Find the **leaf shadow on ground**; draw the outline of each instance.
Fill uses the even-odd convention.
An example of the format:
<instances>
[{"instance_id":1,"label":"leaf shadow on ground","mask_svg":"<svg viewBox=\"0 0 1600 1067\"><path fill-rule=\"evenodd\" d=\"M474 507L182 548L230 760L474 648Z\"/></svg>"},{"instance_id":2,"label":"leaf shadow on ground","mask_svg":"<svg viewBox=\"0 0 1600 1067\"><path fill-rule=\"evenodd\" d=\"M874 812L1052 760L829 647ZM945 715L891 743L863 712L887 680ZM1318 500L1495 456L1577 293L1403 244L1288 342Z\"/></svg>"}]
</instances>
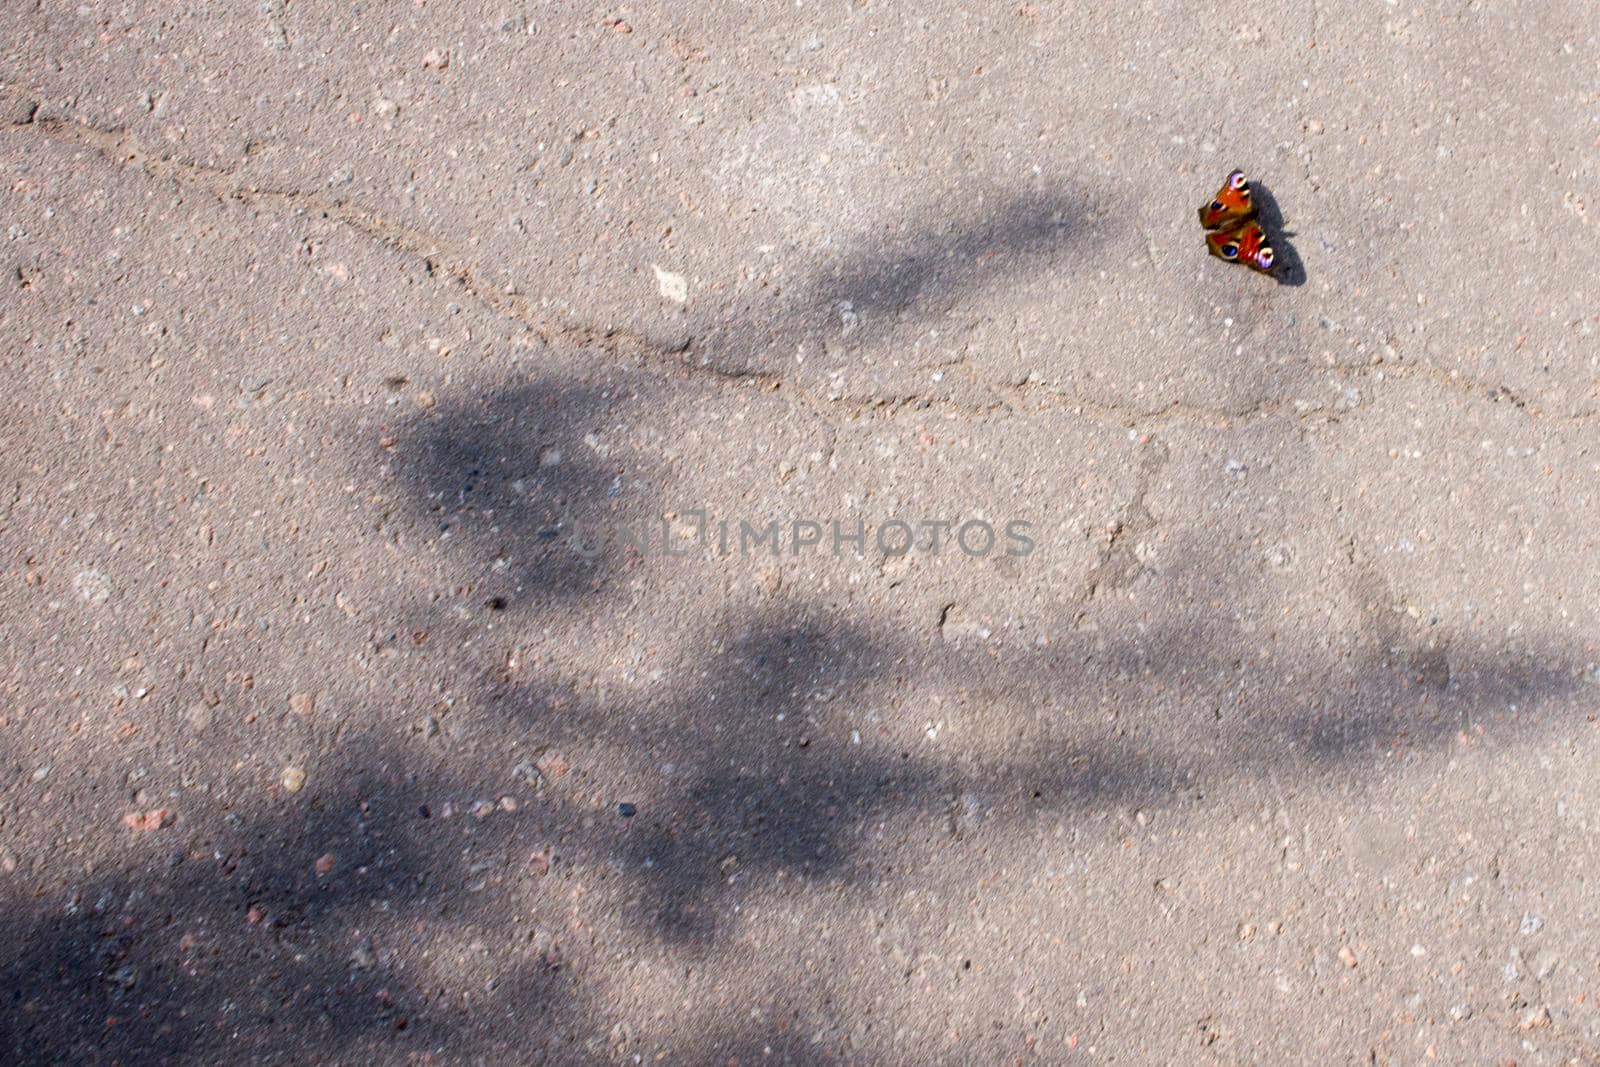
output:
<instances>
[{"instance_id":1,"label":"leaf shadow on ground","mask_svg":"<svg viewBox=\"0 0 1600 1067\"><path fill-rule=\"evenodd\" d=\"M1102 194L1070 183L1051 189L995 189L973 202L906 220L898 233L891 219L867 232L841 235L837 245L813 251L811 267L791 283L779 278L748 294L732 310L714 305L692 310L687 324L695 357L725 373L787 372L796 351L824 352L834 364L862 365L866 354L904 341L903 327L945 321L978 295L994 290L1021 276L1070 277L1081 272L1084 248L1109 241L1115 227Z\"/></svg>"},{"instance_id":2,"label":"leaf shadow on ground","mask_svg":"<svg viewBox=\"0 0 1600 1067\"><path fill-rule=\"evenodd\" d=\"M398 443L391 464L424 528L417 539L456 556L470 582L450 594L473 611L498 612L525 602L540 608L593 601L613 574L632 565L618 539L606 534L622 522L644 529L648 518L636 505L661 488L628 483L637 477L636 466L621 457L602 455L595 438L630 404L625 390L538 376L437 408L414 419Z\"/></svg>"},{"instance_id":3,"label":"leaf shadow on ground","mask_svg":"<svg viewBox=\"0 0 1600 1067\"><path fill-rule=\"evenodd\" d=\"M792 883L866 887L903 875L872 846L878 838L958 841L968 834L1017 831L1035 821L1109 811L1191 806L1205 791L1238 779L1274 776L1312 783L1375 765L1396 751L1439 751L1510 705L1522 709L1516 730L1538 725L1545 705L1571 694L1579 684L1576 666L1558 651L1458 652L1442 671L1428 646L1369 648L1337 668L1346 688L1329 694L1287 680L1328 674L1307 660L1264 678L1245 667L1246 642L1200 642L1180 624L1092 651L1034 656L1025 671L994 661L983 649L930 649L925 642L896 642L841 618L796 625L784 614L745 616L713 645L724 650L699 671L701 681L662 700L591 705L573 692L557 700L562 711L546 719L549 692L513 689L497 707L521 728L545 720L544 736L553 746L584 746L644 770L666 760L675 768L642 796L625 832L596 848L576 833L565 846L571 862L619 862L638 886L630 911L643 930L697 952L713 948L744 904ZM1188 717L1165 738L1127 734L1120 723L1075 718L1012 738L1005 751L947 757L923 739L897 694L907 673L930 679L981 723L991 701L1026 707L1081 697L1090 705L1106 677L1120 673L1152 691L1189 687ZM1221 728L1208 712L1225 701L1229 711ZM564 790L553 783L545 798L560 809Z\"/></svg>"},{"instance_id":4,"label":"leaf shadow on ground","mask_svg":"<svg viewBox=\"0 0 1600 1067\"><path fill-rule=\"evenodd\" d=\"M997 207L953 211L947 219L918 230L905 240L856 246L835 265L822 267L808 286L815 302L856 318L860 340L868 340L900 321L943 318L975 292L1003 284L1008 278L1056 269L1057 274L1070 274L1078 246L1106 239L1105 222L1089 219L1098 199L1085 190L1070 189L1047 192L1033 191L1002 197Z\"/></svg>"},{"instance_id":5,"label":"leaf shadow on ground","mask_svg":"<svg viewBox=\"0 0 1600 1067\"><path fill-rule=\"evenodd\" d=\"M472 578L470 607L499 611L512 604L594 603L614 576L640 566L639 540L662 537L660 506L671 481L659 456L607 452L596 440L608 427L625 422L661 425L660 444L670 445L672 433L659 411L678 397L655 396L673 370L607 367L579 382L542 368L520 381L488 383L414 416L379 458L402 483L410 512L420 520L419 538L442 533ZM1099 236L1082 218L1088 195L1070 192L997 194L997 205L913 228L912 236L890 244L864 240L833 266L819 266L801 286L811 307L836 310L840 294L854 294L851 315L866 315L852 343L867 341L899 320L940 315L964 294L1002 282L1006 277L1049 266L1078 242ZM737 314L714 349L742 351L771 326ZM836 328L784 317L777 328L786 343L815 338Z\"/></svg>"},{"instance_id":6,"label":"leaf shadow on ground","mask_svg":"<svg viewBox=\"0 0 1600 1067\"><path fill-rule=\"evenodd\" d=\"M17 1061L207 1062L253 1048L270 1059L312 1042L320 1053L385 1062L422 1054L468 1055L505 1044L492 1019L538 1020L539 1039L521 1053L559 1063L604 1048L610 1010L597 1008L568 963L561 902L581 885L675 958L711 966L728 952L744 911L806 892L863 891L918 875L916 851L879 850L884 837L937 850L974 848L1037 824L1127 808L1188 810L1229 779L1358 773L1395 750L1447 747L1461 727L1516 703L1535 724L1543 703L1572 691L1576 670L1557 653L1459 653L1441 673L1423 649L1393 645L1358 659L1345 699L1267 681L1231 715L1236 743L1220 761L1095 722L1050 724L973 758L944 754L895 724L911 712L895 700L908 672L922 675L981 719L987 701L1039 702L1046 692L1090 692L1117 671L1156 687L1213 678L1229 690L1243 649L1178 625L1084 655L1062 653L1034 665L1027 678L977 648L927 650L922 639L892 639L837 616L734 612L699 680L659 697L594 702L557 682L508 686L495 703L506 736L527 731L552 746L620 765L636 782L637 815L623 820L595 790L604 767L546 775L514 811L500 810L495 795L515 788L495 762L475 758L455 773L433 757L354 738L318 776L333 783L236 812L224 804L186 806L174 827L135 839L122 870L88 874L65 902L10 898L2 932L13 951L4 969L3 1045ZM701 1058L772 1046L814 1063L828 1058L776 1029L752 1034L748 1026L680 1034L675 1052ZM428 944L427 963L408 946Z\"/></svg>"},{"instance_id":7,"label":"leaf shadow on ground","mask_svg":"<svg viewBox=\"0 0 1600 1067\"><path fill-rule=\"evenodd\" d=\"M536 774L538 800L557 868L610 873L629 926L685 959L719 959L749 905L811 887L866 889L911 874L874 844L883 838L960 844L1061 818L1133 808L1191 808L1230 782L1270 776L1305 781L1370 768L1397 748L1440 751L1466 727L1515 702L1527 712L1526 727L1578 684L1572 657L1561 649L1444 648L1425 634L1394 631L1373 620L1365 647L1339 659L1308 653L1292 667L1249 676L1250 642L1224 628L1172 618L1141 633L1000 661L981 648L895 634L795 601L779 609L730 606L717 631L701 642L713 650L664 692L596 697L587 681L547 669L531 682L474 660L479 697L500 723L490 734L525 737L536 751L584 755L591 767ZM441 522L470 515L475 563L511 558L508 599L541 619L548 608L590 614L623 572L649 567L641 558L611 554L577 562L562 541L563 520L598 521L614 514L608 487L642 469L643 515L659 504L660 479L641 456L604 464L579 448L584 430L615 418L615 395L545 375L525 385L492 388L428 415L404 478ZM971 231L939 228L899 248L861 255L842 269L820 272L812 292L860 294L846 310L866 323L939 315L972 280L959 266L987 254L1023 267L1072 233L1055 202L1036 202ZM1035 707L1103 694L1112 678L1120 690L1183 691L1191 717L1165 737L1126 732L1118 722L1078 720L1033 730L999 750L954 759L921 742L900 692L907 681L949 692L981 723L988 701ZM1245 584L1238 561L1197 549L1193 570ZM751 1041L719 1030L677 1047L718 1057ZM551 446L583 458L539 476L539 454ZM1295 681L1337 674L1344 689L1333 691ZM623 795L637 810L625 819L614 808ZM534 508L539 520L511 519L519 507ZM641 783L620 793L618 779Z\"/></svg>"},{"instance_id":8,"label":"leaf shadow on ground","mask_svg":"<svg viewBox=\"0 0 1600 1067\"><path fill-rule=\"evenodd\" d=\"M1216 780L1369 766L1403 733L1414 748L1446 746L1460 727L1515 702L1534 717L1577 685L1574 658L1561 649L1453 648L1380 622L1343 671L1347 697L1273 674L1239 685L1251 644L1225 629L1176 617L1146 631L1013 659L926 632L906 635L795 599L770 607L729 606L699 658L663 689L597 696L587 681L549 668L532 680L502 670L498 649L439 656L497 726L476 744L430 757L357 737L342 741L333 784L283 805L184 812L161 846L135 843L120 871L89 873L67 902L12 897L1 927L13 953L5 968L4 1044L21 1063L81 1059L209 1062L227 1055L291 1058L302 1036L335 1055L381 1061L439 1053L453 1059L489 1046L564 1063L595 1054L609 1017L567 958L542 905L485 893L497 876L542 900L542 882L591 893L675 959L726 960L747 906L817 887L845 893L920 875L895 864L1060 819L1119 808L1198 805ZM526 610L532 619L592 615L622 574L645 564L613 547L587 557L569 542L576 527L653 513L663 480L637 457L607 456L585 442L635 396L541 374L419 415L394 463L416 520L453 534L462 598L490 612ZM1191 713L1228 699L1231 734L1199 760L1185 744L1201 734L1192 721L1166 738L1126 734L1115 720L1062 715L964 755L929 745L905 687L941 692L981 738L993 704L1051 708L1104 693L1113 678L1123 700L1134 687L1186 691ZM949 258L1047 244L1058 231L1003 219L978 235L946 235L859 263L821 288L867 292L866 305L893 317L961 284L942 268ZM824 1062L831 1053L743 1022L674 1041L677 1055L693 1063L771 1048L798 1062ZM498 944L504 980L488 988L478 967L439 962L445 940L470 957L477 932ZM565 774L548 761L519 792L507 739L543 753L587 753ZM1236 561L1196 550L1193 568L1245 584ZM461 1008L465 974L488 1007L483 1015ZM1332 667L1310 653L1295 675L1322 679ZM614 809L620 781L631 781L631 818ZM906 852L880 851L884 837L911 843ZM446 815L441 795L469 808Z\"/></svg>"},{"instance_id":9,"label":"leaf shadow on ground","mask_svg":"<svg viewBox=\"0 0 1600 1067\"><path fill-rule=\"evenodd\" d=\"M481 883L499 878L466 862L460 842L424 816L426 802L451 788L433 775L404 770L406 755L369 740L348 741L303 793L236 806L190 791L165 827L132 837L118 869L82 873L65 899L27 899L9 892L0 934L9 951L0 973L0 1042L9 1062L208 1063L232 1057L264 1061L332 1058L391 1063L454 1045L465 1017L492 1007L497 995L481 986L431 983L413 948L420 929L448 930L482 917ZM570 1006L571 989L554 945L497 924L483 925L501 968L515 971L518 1001L554 1027ZM458 941L453 950L466 957L491 954ZM436 960L452 950L436 943Z\"/></svg>"}]
</instances>

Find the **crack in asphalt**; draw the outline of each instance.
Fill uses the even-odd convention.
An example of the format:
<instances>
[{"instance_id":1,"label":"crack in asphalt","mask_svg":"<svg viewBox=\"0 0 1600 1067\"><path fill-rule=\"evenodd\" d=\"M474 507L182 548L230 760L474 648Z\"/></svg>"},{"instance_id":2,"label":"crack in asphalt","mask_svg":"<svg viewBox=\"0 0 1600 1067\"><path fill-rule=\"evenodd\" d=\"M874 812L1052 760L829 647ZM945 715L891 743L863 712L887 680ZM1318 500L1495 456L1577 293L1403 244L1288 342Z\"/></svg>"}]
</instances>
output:
<instances>
[{"instance_id":1,"label":"crack in asphalt","mask_svg":"<svg viewBox=\"0 0 1600 1067\"><path fill-rule=\"evenodd\" d=\"M231 170L178 160L148 149L125 127L100 127L78 120L39 116L34 98L0 92L0 97L23 106L23 116L11 128L95 151L112 165L206 192L221 202L241 204L276 213L318 213L396 252L422 259L431 277L456 287L495 315L530 329L542 342L595 350L658 372L776 395L824 424L829 434L828 457L835 448L840 421L857 424L867 419L927 415L973 421L1061 412L1111 429L1226 428L1241 420L1282 418L1305 422L1338 422L1345 415L1371 406L1367 397L1345 409L1307 403L1297 398L1265 398L1241 405L1204 405L1177 400L1150 406L1106 400L1032 381L999 383L972 376L974 383L996 398L976 403L940 393L854 394L819 390L773 372L754 368L731 368L692 358L693 339L667 343L640 333L559 320L537 313L528 297L482 282L482 269L442 238L344 201L294 189L275 189L240 183ZM1600 413L1593 410L1555 417L1501 384L1479 380L1423 362L1334 368L1356 380L1412 380L1430 383L1458 396L1509 404L1530 418L1582 423Z\"/></svg>"},{"instance_id":2,"label":"crack in asphalt","mask_svg":"<svg viewBox=\"0 0 1600 1067\"><path fill-rule=\"evenodd\" d=\"M263 42L266 47L274 51L284 51L290 49L290 43L287 26L287 0L263 0L262 11L266 24Z\"/></svg>"},{"instance_id":3,"label":"crack in asphalt","mask_svg":"<svg viewBox=\"0 0 1600 1067\"><path fill-rule=\"evenodd\" d=\"M1159 520L1148 508L1146 500L1156 478L1170 460L1170 450L1165 443L1154 437L1144 437L1139 450L1138 471L1133 492L1106 529L1106 541L1099 551L1095 563L1086 574L1073 621L1075 627L1082 623L1096 598L1103 592L1126 588L1146 569L1139 552L1140 540L1158 526Z\"/></svg>"}]
</instances>

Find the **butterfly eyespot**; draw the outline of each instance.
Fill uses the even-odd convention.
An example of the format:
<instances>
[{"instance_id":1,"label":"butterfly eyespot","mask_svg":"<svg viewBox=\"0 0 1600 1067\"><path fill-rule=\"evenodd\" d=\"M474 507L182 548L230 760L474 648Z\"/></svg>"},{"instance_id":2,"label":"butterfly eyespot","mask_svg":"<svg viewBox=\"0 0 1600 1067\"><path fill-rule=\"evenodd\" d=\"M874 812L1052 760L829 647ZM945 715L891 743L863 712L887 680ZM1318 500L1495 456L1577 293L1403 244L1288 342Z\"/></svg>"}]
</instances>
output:
<instances>
[{"instance_id":1,"label":"butterfly eyespot","mask_svg":"<svg viewBox=\"0 0 1600 1067\"><path fill-rule=\"evenodd\" d=\"M1247 183L1245 175L1242 171L1235 171L1229 177L1228 183L1230 188L1236 190L1243 189Z\"/></svg>"},{"instance_id":2,"label":"butterfly eyespot","mask_svg":"<svg viewBox=\"0 0 1600 1067\"><path fill-rule=\"evenodd\" d=\"M1220 200L1214 200L1211 204L1211 210L1216 211L1221 211L1224 206Z\"/></svg>"},{"instance_id":3,"label":"butterfly eyespot","mask_svg":"<svg viewBox=\"0 0 1600 1067\"><path fill-rule=\"evenodd\" d=\"M1269 268L1273 265L1274 257L1273 250L1269 247L1263 247L1258 254L1257 258L1258 264L1264 268Z\"/></svg>"},{"instance_id":4,"label":"butterfly eyespot","mask_svg":"<svg viewBox=\"0 0 1600 1067\"><path fill-rule=\"evenodd\" d=\"M1233 245L1224 245L1219 248L1223 256L1230 259L1235 258L1237 254L1237 246Z\"/></svg>"}]
</instances>

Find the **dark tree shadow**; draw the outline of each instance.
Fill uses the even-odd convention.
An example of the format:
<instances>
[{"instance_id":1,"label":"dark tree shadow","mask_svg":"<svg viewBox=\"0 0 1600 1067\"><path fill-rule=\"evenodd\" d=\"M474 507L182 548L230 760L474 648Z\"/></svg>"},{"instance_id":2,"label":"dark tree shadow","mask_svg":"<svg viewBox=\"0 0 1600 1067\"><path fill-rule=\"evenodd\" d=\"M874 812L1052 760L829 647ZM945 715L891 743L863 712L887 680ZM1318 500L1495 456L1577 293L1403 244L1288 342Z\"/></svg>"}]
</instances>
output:
<instances>
[{"instance_id":1,"label":"dark tree shadow","mask_svg":"<svg viewBox=\"0 0 1600 1067\"><path fill-rule=\"evenodd\" d=\"M605 905L653 943L700 965L723 958L739 908L799 891L840 892L920 880L882 837L939 851L973 849L1043 817L1084 816L1117 808L1183 809L1215 781L1238 777L1357 779L1398 747L1440 749L1483 715L1516 704L1527 718L1507 726L1519 732L1541 724L1547 703L1572 692L1580 674L1558 649L1511 655L1449 646L1385 628L1349 664L1347 686L1324 694L1272 671L1230 709L1221 755L1193 750L1182 723L1153 738L1067 719L975 761L874 735L868 707L904 716L893 697L908 669L949 695L1001 693L1025 707L1051 695L1091 697L1112 676L1204 694L1237 688L1249 651L1220 630L1180 625L1035 661L1028 673L979 649L927 647L836 616L791 609L730 613L688 681L660 697L596 700L558 678L480 688L504 722L487 751L524 732L558 747L587 740L625 766L671 760L676 771L633 794L634 816L597 812L590 789L543 780L518 821L442 811L441 799L493 798L504 768L473 757L456 777L418 768L427 759L357 739L345 742L303 795L245 808L184 806L175 825L136 840L132 862L86 879L66 900L10 897L0 932L12 950L3 970L0 1044L16 1062L210 1062L229 1056L275 1062L317 1057L372 1062L506 1055L553 1064L604 1059L606 1025L563 955L558 926L537 920L516 930L504 903L480 893L490 880L578 877L585 886L607 870ZM426 929L431 953L449 951L430 921L481 929L515 945L496 989L438 988L408 948ZM765 1025L684 1035L675 1048L696 1063L726 1054L826 1063L836 1050L812 1045L811 1026L777 1012ZM507 863L545 840L559 843L544 860L556 873Z\"/></svg>"},{"instance_id":2,"label":"dark tree shadow","mask_svg":"<svg viewBox=\"0 0 1600 1067\"><path fill-rule=\"evenodd\" d=\"M1185 808L1220 781L1262 777L1359 780L1397 748L1443 750L1464 726L1512 703L1526 710L1528 727L1576 685L1574 664L1560 647L1516 655L1442 645L1417 634L1375 628L1367 645L1335 664L1316 658L1249 674L1249 643L1215 624L1177 621L1086 651L1087 642L1019 665L976 648L928 646L801 603L755 610L730 607L679 684L663 691L598 698L582 681L547 670L535 680L496 676L490 664L475 663L473 693L496 716L495 738L532 739L533 747L557 753L579 749L646 783L616 797L557 773L536 773L540 825L572 869L615 873L616 910L628 927L677 959L712 960L728 950L741 908L806 886L838 892L918 879L873 843L884 835L939 847L979 847L985 835L1123 808ZM661 398L639 405L629 391L548 378L484 391L421 416L404 437L396 463L420 511L453 534L485 602L496 595L534 617L549 609L588 611L621 569L649 564L605 545L592 559L572 551L568 530L632 515L630 481L642 470L639 515L661 506L648 458L586 452L583 437L623 416L660 420ZM809 299L853 320L856 340L912 318L938 318L970 288L1053 264L1070 243L1097 235L1081 196L1017 198L978 220L931 225L907 241L861 249L805 284ZM1125 701L1142 685L1218 708L1218 717L1129 734L1115 724L1062 721L983 759L960 761L930 747L886 739L863 714L873 706L904 714L894 695L910 670L925 687L1003 692L1023 706L1114 691ZM679 1053L793 1056L795 1062L826 1062L829 1055L778 1029L742 1027L680 1041ZM1280 256L1279 283L1301 286L1306 276L1270 190L1256 184L1258 210ZM1235 599L1254 594L1238 560L1201 549L1180 582L1215 578ZM596 1036L570 984L556 1003L574 1037ZM543 1017L538 968L533 968L523 1021ZM1302 681L1336 674L1345 685L1330 692ZM561 463L539 463L550 447L562 451ZM671 764L670 776L634 772ZM1148 580L1136 564L1125 581Z\"/></svg>"},{"instance_id":3,"label":"dark tree shadow","mask_svg":"<svg viewBox=\"0 0 1600 1067\"><path fill-rule=\"evenodd\" d=\"M595 440L628 406L627 390L540 378L479 393L416 416L398 435L390 460L424 526L421 535L455 557L472 584L461 591L476 611L499 612L523 605L549 608L599 594L616 571L629 565L625 545L611 533L621 524L645 530L644 504L657 496L659 486L641 494L631 457L599 450Z\"/></svg>"},{"instance_id":4,"label":"dark tree shadow","mask_svg":"<svg viewBox=\"0 0 1600 1067\"><path fill-rule=\"evenodd\" d=\"M934 680L953 694L967 689L1008 693L1025 705L1053 696L1092 695L1111 677L1142 678L1152 688L1189 690L1197 701L1247 686L1248 692L1229 700L1227 723L1177 724L1169 737L1125 736L1115 728L1062 724L977 765L949 762L924 745L860 744L876 725L863 709L893 708L900 664L925 662L928 650L837 617L796 624L780 614L731 614L722 632L707 636L709 646L723 650L695 670L696 683L655 702L594 704L573 690L554 695L547 685L506 687L495 699L509 735L533 731L559 747L596 739L626 764L638 758L673 761L676 772L639 798L636 817L598 835L581 829L586 810L568 807L559 789L548 792L575 863L621 863L635 887L629 909L640 929L696 956L714 950L740 905L796 879L808 885L868 887L909 875L869 845L882 826L915 826L954 842L1042 817L1189 805L1207 782L1238 775L1349 779L1349 768L1378 764L1397 748L1441 751L1488 711L1516 704L1536 723L1542 706L1573 692L1578 673L1558 652L1512 656L1460 651L1441 668L1434 649L1386 636L1383 647L1355 655L1344 691L1315 695L1284 681L1283 671L1319 673L1313 663L1255 676L1242 671L1246 649L1181 625L1151 632L1136 646L1118 641L1091 657L1079 653L1036 660L1026 678L979 650L940 649ZM1194 745L1196 729L1213 732L1220 748Z\"/></svg>"},{"instance_id":5,"label":"dark tree shadow","mask_svg":"<svg viewBox=\"0 0 1600 1067\"><path fill-rule=\"evenodd\" d=\"M452 789L451 783L401 772L402 755L359 741L346 744L303 794L238 810L194 795L176 808L169 824L136 837L127 863L83 879L63 898L7 895L0 923L0 1048L9 1064L77 1063L358 1062L414 1061L471 1043L470 1015L456 991L433 987L412 948L416 924L448 916L471 917L481 906L469 896L476 873L463 866L458 842L446 833L431 832L426 802ZM554 1027L568 1009L570 990L554 946L529 943L516 950L517 997Z\"/></svg>"},{"instance_id":6,"label":"dark tree shadow","mask_svg":"<svg viewBox=\"0 0 1600 1067\"><path fill-rule=\"evenodd\" d=\"M657 395L640 398L641 381L608 365L607 372L581 382L540 375L525 381L488 385L410 417L380 455L405 487L408 507L418 523L412 542L418 549L453 557L463 581L457 604L478 612L592 603L615 576L643 564L639 541L660 543L663 534L652 505L663 502L659 457L595 448L593 435L630 419L661 423L663 379L652 374L643 385ZM1099 222L1087 221L1096 202L1087 192L1014 194L978 214L966 209L899 242L858 246L839 265L821 269L801 288L831 317L843 307L862 325L849 333L854 344L911 317L937 317L962 293L1014 275L1050 268L1070 246L1098 235ZM764 328L747 316L734 316L726 343L696 344L714 351L741 351ZM780 327L801 337L840 333L837 320L824 327L787 321ZM416 605L417 632L428 629L429 606Z\"/></svg>"},{"instance_id":7,"label":"dark tree shadow","mask_svg":"<svg viewBox=\"0 0 1600 1067\"><path fill-rule=\"evenodd\" d=\"M451 755L457 774L413 768L431 760L359 738L344 740L306 795L234 812L220 802L181 809L176 825L137 841L122 869L88 875L67 901L9 897L0 930L11 952L5 964L0 1044L16 1062L392 1061L607 1061L603 1017L549 925L481 893L494 881L593 874L581 887L646 944L697 962L742 950L729 936L738 908L804 887L836 892L920 881L926 873L899 865L1062 816L1191 804L1219 778L1359 772L1400 744L1438 749L1483 715L1516 703L1532 725L1577 684L1576 666L1560 647L1516 655L1459 647L1373 624L1370 644L1341 662L1337 692L1305 683L1333 672L1314 652L1294 667L1246 675L1249 643L1207 620L1174 621L1093 646L1087 641L1019 661L930 636L903 637L803 603L728 610L674 685L606 697L554 669L515 678L473 651L443 665L495 717L493 735ZM612 541L582 543L584 531L653 514L662 502L647 459L594 448L585 438L645 409L633 388L541 378L476 392L416 416L379 458L393 467L430 550L448 554L461 598L487 612L592 614L618 573L644 564ZM815 279L812 292L850 301L868 331L911 316L937 316L968 287L1050 263L1081 230L1082 197L1019 198L979 221L936 226L893 248L872 247ZM1025 709L1110 691L1134 701L1141 685L1206 702L1233 694L1213 749L1192 746L1213 724L1161 722L1141 736L1113 723L1063 717L967 759L885 728L872 714L916 717L897 697L911 676L922 686L980 705L998 693ZM413 953L442 950L436 923L480 923L516 943L502 984L470 991L488 1010L474 1011L460 988L442 989ZM782 1020L684 1036L676 1050L686 1063L729 1057L818 1064L839 1058L798 1030L793 1008ZM496 798L520 740L532 739L519 820L445 814L441 806ZM1196 550L1191 567L1237 601L1252 593L1237 558ZM622 770L593 777L542 758L579 747ZM1255 188L1285 271L1297 263L1269 191ZM1128 567L1097 577L1106 589L1151 580L1130 549ZM644 784L622 797L599 787L631 776ZM533 867L502 861L548 841ZM446 824L474 833L471 850ZM674 766L648 778L636 768Z\"/></svg>"}]
</instances>

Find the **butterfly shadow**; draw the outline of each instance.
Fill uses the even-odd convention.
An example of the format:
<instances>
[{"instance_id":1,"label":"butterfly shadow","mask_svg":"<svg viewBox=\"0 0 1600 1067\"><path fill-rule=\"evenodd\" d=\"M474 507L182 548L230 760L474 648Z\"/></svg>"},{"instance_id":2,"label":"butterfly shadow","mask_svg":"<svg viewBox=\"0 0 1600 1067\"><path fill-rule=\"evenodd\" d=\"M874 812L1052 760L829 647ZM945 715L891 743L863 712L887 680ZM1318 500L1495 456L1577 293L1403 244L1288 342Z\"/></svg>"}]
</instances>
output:
<instances>
[{"instance_id":1,"label":"butterfly shadow","mask_svg":"<svg viewBox=\"0 0 1600 1067\"><path fill-rule=\"evenodd\" d=\"M1280 285L1298 287L1305 284L1307 275L1303 262L1289 239L1293 234L1285 229L1283 217L1277 201L1269 189L1260 180L1252 180L1250 187L1259 223L1267 233L1276 258L1276 266L1272 274Z\"/></svg>"}]
</instances>

